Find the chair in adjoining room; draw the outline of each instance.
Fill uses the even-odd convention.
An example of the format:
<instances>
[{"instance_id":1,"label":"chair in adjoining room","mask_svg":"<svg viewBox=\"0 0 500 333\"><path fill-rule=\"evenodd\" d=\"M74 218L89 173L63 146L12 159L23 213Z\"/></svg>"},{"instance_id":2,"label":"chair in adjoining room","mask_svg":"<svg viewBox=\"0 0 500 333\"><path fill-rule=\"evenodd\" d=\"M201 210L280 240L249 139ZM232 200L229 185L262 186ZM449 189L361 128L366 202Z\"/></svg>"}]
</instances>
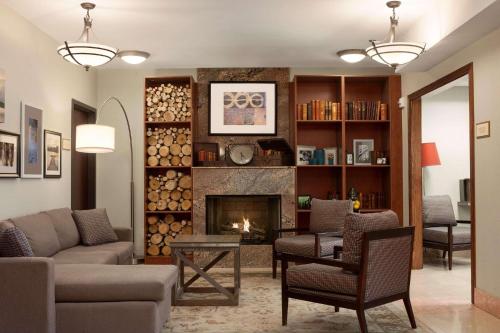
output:
<instances>
[{"instance_id":1,"label":"chair in adjoining room","mask_svg":"<svg viewBox=\"0 0 500 333\"><path fill-rule=\"evenodd\" d=\"M457 223L454 213L451 198L447 195L440 195L436 196L425 196L423 200L423 247L428 248L442 250L444 259L448 252L448 268L452 271L453 257L453 251L462 251L471 249L471 229L467 224L461 223Z\"/></svg>"},{"instance_id":2,"label":"chair in adjoining room","mask_svg":"<svg viewBox=\"0 0 500 333\"><path fill-rule=\"evenodd\" d=\"M362 333L368 333L364 310L399 300L403 300L412 328L417 328L409 296L414 227L399 227L397 215L391 211L381 213L369 214L351 214L347 216L344 234L344 244L342 260L325 258L305 257L299 258L286 254L282 256L282 324L287 325L289 298L335 306L335 312L339 312L339 307L356 310L360 328ZM288 262L298 260L310 263L288 267Z\"/></svg>"},{"instance_id":3,"label":"chair in adjoining room","mask_svg":"<svg viewBox=\"0 0 500 333\"><path fill-rule=\"evenodd\" d=\"M277 265L277 261L280 260L283 253L301 256L313 256L318 257L333 256L336 248L341 248L342 244L342 236L346 215L353 212L352 200L328 200L312 199L309 228L296 228L280 229L274 230L273 249L273 278L276 278ZM287 237L281 237L286 233L291 233L295 233L295 235Z\"/></svg>"}]
</instances>

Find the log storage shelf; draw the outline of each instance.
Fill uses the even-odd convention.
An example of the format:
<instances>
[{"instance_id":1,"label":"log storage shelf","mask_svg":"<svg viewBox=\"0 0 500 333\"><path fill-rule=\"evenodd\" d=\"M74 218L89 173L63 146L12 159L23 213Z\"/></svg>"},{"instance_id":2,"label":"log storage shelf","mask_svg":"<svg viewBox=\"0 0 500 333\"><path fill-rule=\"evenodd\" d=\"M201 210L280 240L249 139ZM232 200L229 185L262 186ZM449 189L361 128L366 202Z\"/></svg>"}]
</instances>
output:
<instances>
[{"instance_id":1,"label":"log storage shelf","mask_svg":"<svg viewBox=\"0 0 500 333\"><path fill-rule=\"evenodd\" d=\"M144 240L145 264L167 264L172 262L169 242L181 234L192 234L192 175L193 123L196 107L196 86L192 77L158 77L145 79L144 122L144 178L145 182L144 197Z\"/></svg>"}]
</instances>

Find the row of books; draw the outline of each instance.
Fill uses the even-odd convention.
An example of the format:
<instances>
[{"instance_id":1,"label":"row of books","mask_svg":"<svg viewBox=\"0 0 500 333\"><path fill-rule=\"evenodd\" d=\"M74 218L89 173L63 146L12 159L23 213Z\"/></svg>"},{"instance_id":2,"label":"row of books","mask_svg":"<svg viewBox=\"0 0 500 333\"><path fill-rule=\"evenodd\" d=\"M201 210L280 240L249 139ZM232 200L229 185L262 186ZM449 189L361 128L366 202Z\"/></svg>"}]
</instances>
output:
<instances>
[{"instance_id":1,"label":"row of books","mask_svg":"<svg viewBox=\"0 0 500 333\"><path fill-rule=\"evenodd\" d=\"M358 100L351 102L347 102L346 106L347 120L388 120L388 113L387 104L380 101L372 101Z\"/></svg>"},{"instance_id":2,"label":"row of books","mask_svg":"<svg viewBox=\"0 0 500 333\"><path fill-rule=\"evenodd\" d=\"M373 192L367 193L359 192L358 195L358 199L360 203L361 204L360 209L377 209L386 207L386 196L384 192Z\"/></svg>"},{"instance_id":3,"label":"row of books","mask_svg":"<svg viewBox=\"0 0 500 333\"><path fill-rule=\"evenodd\" d=\"M311 102L297 105L297 120L341 120L341 110L340 103L332 101L322 100L312 100Z\"/></svg>"}]
</instances>

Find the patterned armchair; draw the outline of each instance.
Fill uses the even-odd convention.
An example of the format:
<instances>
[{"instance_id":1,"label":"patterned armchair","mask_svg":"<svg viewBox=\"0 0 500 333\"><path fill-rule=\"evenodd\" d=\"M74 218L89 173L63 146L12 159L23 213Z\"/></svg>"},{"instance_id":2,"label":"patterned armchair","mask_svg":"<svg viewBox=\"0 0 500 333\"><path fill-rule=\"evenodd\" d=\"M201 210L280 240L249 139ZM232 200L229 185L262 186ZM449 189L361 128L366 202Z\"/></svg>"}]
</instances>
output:
<instances>
[{"instance_id":1,"label":"patterned armchair","mask_svg":"<svg viewBox=\"0 0 500 333\"><path fill-rule=\"evenodd\" d=\"M327 200L313 199L311 203L310 224L308 229L300 228L281 229L273 230L274 234L273 239L273 278L276 278L277 262L284 253L301 256L316 257L336 256L335 249L342 247L342 235L345 219L347 214L353 211L352 201L348 200ZM285 237L281 237L286 233L295 233L295 236Z\"/></svg>"},{"instance_id":2,"label":"patterned armchair","mask_svg":"<svg viewBox=\"0 0 500 333\"><path fill-rule=\"evenodd\" d=\"M440 195L438 196L425 196L423 202L423 247L437 249L443 251L443 259L448 251L448 269L452 270L453 251L471 250L471 230L469 226L457 223L454 213L451 198L447 195Z\"/></svg>"},{"instance_id":3,"label":"patterned armchair","mask_svg":"<svg viewBox=\"0 0 500 333\"><path fill-rule=\"evenodd\" d=\"M342 260L312 257L306 258L296 258L285 253L282 257L282 272L282 324L287 325L288 302L290 298L330 305L334 306L336 313L340 307L356 310L360 327L362 333L368 333L364 310L401 299L404 303L412 328L417 328L413 313L409 296L414 227L400 228L396 213L389 211L381 213L371 214L351 214L347 216L344 234L344 246ZM288 268L288 261L297 261L298 259L311 263Z\"/></svg>"}]
</instances>

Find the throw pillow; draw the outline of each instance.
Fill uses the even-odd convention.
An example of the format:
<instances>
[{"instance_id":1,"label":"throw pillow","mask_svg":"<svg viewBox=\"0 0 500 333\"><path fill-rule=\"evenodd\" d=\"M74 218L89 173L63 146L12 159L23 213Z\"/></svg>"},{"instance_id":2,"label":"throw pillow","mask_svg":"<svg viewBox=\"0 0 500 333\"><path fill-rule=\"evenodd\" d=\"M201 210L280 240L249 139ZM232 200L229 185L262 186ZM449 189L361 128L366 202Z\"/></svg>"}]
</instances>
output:
<instances>
[{"instance_id":1,"label":"throw pillow","mask_svg":"<svg viewBox=\"0 0 500 333\"><path fill-rule=\"evenodd\" d=\"M366 232L387 229L398 228L400 225L396 213L390 210L381 213L363 214L354 213L347 215L344 231L343 240L343 246L342 259L344 262L357 264L360 262L362 247L363 234Z\"/></svg>"},{"instance_id":2,"label":"throw pillow","mask_svg":"<svg viewBox=\"0 0 500 333\"><path fill-rule=\"evenodd\" d=\"M343 232L345 220L348 213L353 213L353 202L350 200L328 200L312 199L311 206L310 226L309 227L310 231L315 233L324 232L337 232L335 231Z\"/></svg>"},{"instance_id":3,"label":"throw pillow","mask_svg":"<svg viewBox=\"0 0 500 333\"><path fill-rule=\"evenodd\" d=\"M89 246L118 241L118 238L110 223L105 209L94 209L90 210L78 210L73 212L73 216L83 244Z\"/></svg>"},{"instance_id":4,"label":"throw pillow","mask_svg":"<svg viewBox=\"0 0 500 333\"><path fill-rule=\"evenodd\" d=\"M0 257L34 257L33 251L26 236L22 230L12 225L10 226L6 226L5 230L0 228Z\"/></svg>"}]
</instances>

